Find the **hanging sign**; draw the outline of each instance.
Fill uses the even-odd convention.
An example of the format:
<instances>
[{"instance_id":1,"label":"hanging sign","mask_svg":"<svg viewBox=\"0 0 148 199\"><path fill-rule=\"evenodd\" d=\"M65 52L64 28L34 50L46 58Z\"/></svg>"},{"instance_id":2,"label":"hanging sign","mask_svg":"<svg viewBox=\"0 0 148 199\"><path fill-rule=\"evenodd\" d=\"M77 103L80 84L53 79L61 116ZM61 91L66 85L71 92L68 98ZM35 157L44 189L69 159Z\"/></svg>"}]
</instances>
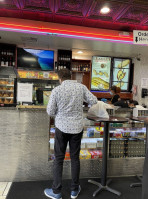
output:
<instances>
[{"instance_id":1,"label":"hanging sign","mask_svg":"<svg viewBox=\"0 0 148 199\"><path fill-rule=\"evenodd\" d=\"M134 30L133 33L133 43L136 44L148 44L148 31Z\"/></svg>"}]
</instances>

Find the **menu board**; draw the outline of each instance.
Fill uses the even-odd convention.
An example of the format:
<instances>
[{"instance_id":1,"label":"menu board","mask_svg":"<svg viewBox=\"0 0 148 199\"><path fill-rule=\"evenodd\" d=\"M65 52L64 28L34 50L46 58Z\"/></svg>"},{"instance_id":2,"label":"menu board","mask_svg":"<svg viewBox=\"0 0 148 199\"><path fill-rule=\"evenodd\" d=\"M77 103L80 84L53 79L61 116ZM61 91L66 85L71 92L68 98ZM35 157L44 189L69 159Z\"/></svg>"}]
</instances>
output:
<instances>
[{"instance_id":1,"label":"menu board","mask_svg":"<svg viewBox=\"0 0 148 199\"><path fill-rule=\"evenodd\" d=\"M109 90L110 84L110 77L111 61L111 57L105 57L93 56L92 61L92 71L91 86L91 90L102 91Z\"/></svg>"},{"instance_id":2,"label":"menu board","mask_svg":"<svg viewBox=\"0 0 148 199\"><path fill-rule=\"evenodd\" d=\"M114 58L113 65L113 82L112 84L117 86L118 87L122 88L120 89L123 90L128 90L129 84L130 67L130 63L131 63L130 59L124 59L118 58Z\"/></svg>"}]
</instances>

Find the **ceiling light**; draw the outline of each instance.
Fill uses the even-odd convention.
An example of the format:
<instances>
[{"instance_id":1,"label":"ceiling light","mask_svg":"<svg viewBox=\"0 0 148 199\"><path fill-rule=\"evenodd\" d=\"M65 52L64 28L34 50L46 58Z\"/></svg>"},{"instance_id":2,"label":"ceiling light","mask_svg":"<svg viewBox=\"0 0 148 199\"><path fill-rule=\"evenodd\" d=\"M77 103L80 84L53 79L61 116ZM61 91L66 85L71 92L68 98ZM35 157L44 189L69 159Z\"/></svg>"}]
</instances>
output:
<instances>
[{"instance_id":1,"label":"ceiling light","mask_svg":"<svg viewBox=\"0 0 148 199\"><path fill-rule=\"evenodd\" d=\"M81 51L76 52L79 54L80 54L84 53Z\"/></svg>"},{"instance_id":2,"label":"ceiling light","mask_svg":"<svg viewBox=\"0 0 148 199\"><path fill-rule=\"evenodd\" d=\"M110 12L110 8L108 7L104 7L99 11L103 14L106 14Z\"/></svg>"}]
</instances>

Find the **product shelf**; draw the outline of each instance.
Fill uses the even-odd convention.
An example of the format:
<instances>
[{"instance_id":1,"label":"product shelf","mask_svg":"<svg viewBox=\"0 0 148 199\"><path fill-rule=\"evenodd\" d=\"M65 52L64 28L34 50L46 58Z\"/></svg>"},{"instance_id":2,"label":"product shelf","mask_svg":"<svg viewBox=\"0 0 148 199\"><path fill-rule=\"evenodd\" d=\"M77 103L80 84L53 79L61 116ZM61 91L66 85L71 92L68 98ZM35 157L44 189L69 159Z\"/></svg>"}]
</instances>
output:
<instances>
[{"instance_id":1,"label":"product shelf","mask_svg":"<svg viewBox=\"0 0 148 199\"><path fill-rule=\"evenodd\" d=\"M14 83L13 85L7 84L0 84L0 86L10 87L14 87Z\"/></svg>"},{"instance_id":2,"label":"product shelf","mask_svg":"<svg viewBox=\"0 0 148 199\"><path fill-rule=\"evenodd\" d=\"M14 92L14 90L0 90L0 92Z\"/></svg>"},{"instance_id":3,"label":"product shelf","mask_svg":"<svg viewBox=\"0 0 148 199\"><path fill-rule=\"evenodd\" d=\"M0 97L0 99L13 99L13 97Z\"/></svg>"}]
</instances>

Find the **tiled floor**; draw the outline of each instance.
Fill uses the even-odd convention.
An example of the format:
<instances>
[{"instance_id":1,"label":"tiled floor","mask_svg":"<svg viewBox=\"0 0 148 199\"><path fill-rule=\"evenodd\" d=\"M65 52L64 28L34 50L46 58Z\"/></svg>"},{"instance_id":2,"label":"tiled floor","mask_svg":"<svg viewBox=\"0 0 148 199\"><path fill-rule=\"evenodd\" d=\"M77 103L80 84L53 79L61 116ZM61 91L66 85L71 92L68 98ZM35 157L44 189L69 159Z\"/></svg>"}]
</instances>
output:
<instances>
[{"instance_id":1,"label":"tiled floor","mask_svg":"<svg viewBox=\"0 0 148 199\"><path fill-rule=\"evenodd\" d=\"M0 182L0 199L5 199L11 186L12 182Z\"/></svg>"}]
</instances>

